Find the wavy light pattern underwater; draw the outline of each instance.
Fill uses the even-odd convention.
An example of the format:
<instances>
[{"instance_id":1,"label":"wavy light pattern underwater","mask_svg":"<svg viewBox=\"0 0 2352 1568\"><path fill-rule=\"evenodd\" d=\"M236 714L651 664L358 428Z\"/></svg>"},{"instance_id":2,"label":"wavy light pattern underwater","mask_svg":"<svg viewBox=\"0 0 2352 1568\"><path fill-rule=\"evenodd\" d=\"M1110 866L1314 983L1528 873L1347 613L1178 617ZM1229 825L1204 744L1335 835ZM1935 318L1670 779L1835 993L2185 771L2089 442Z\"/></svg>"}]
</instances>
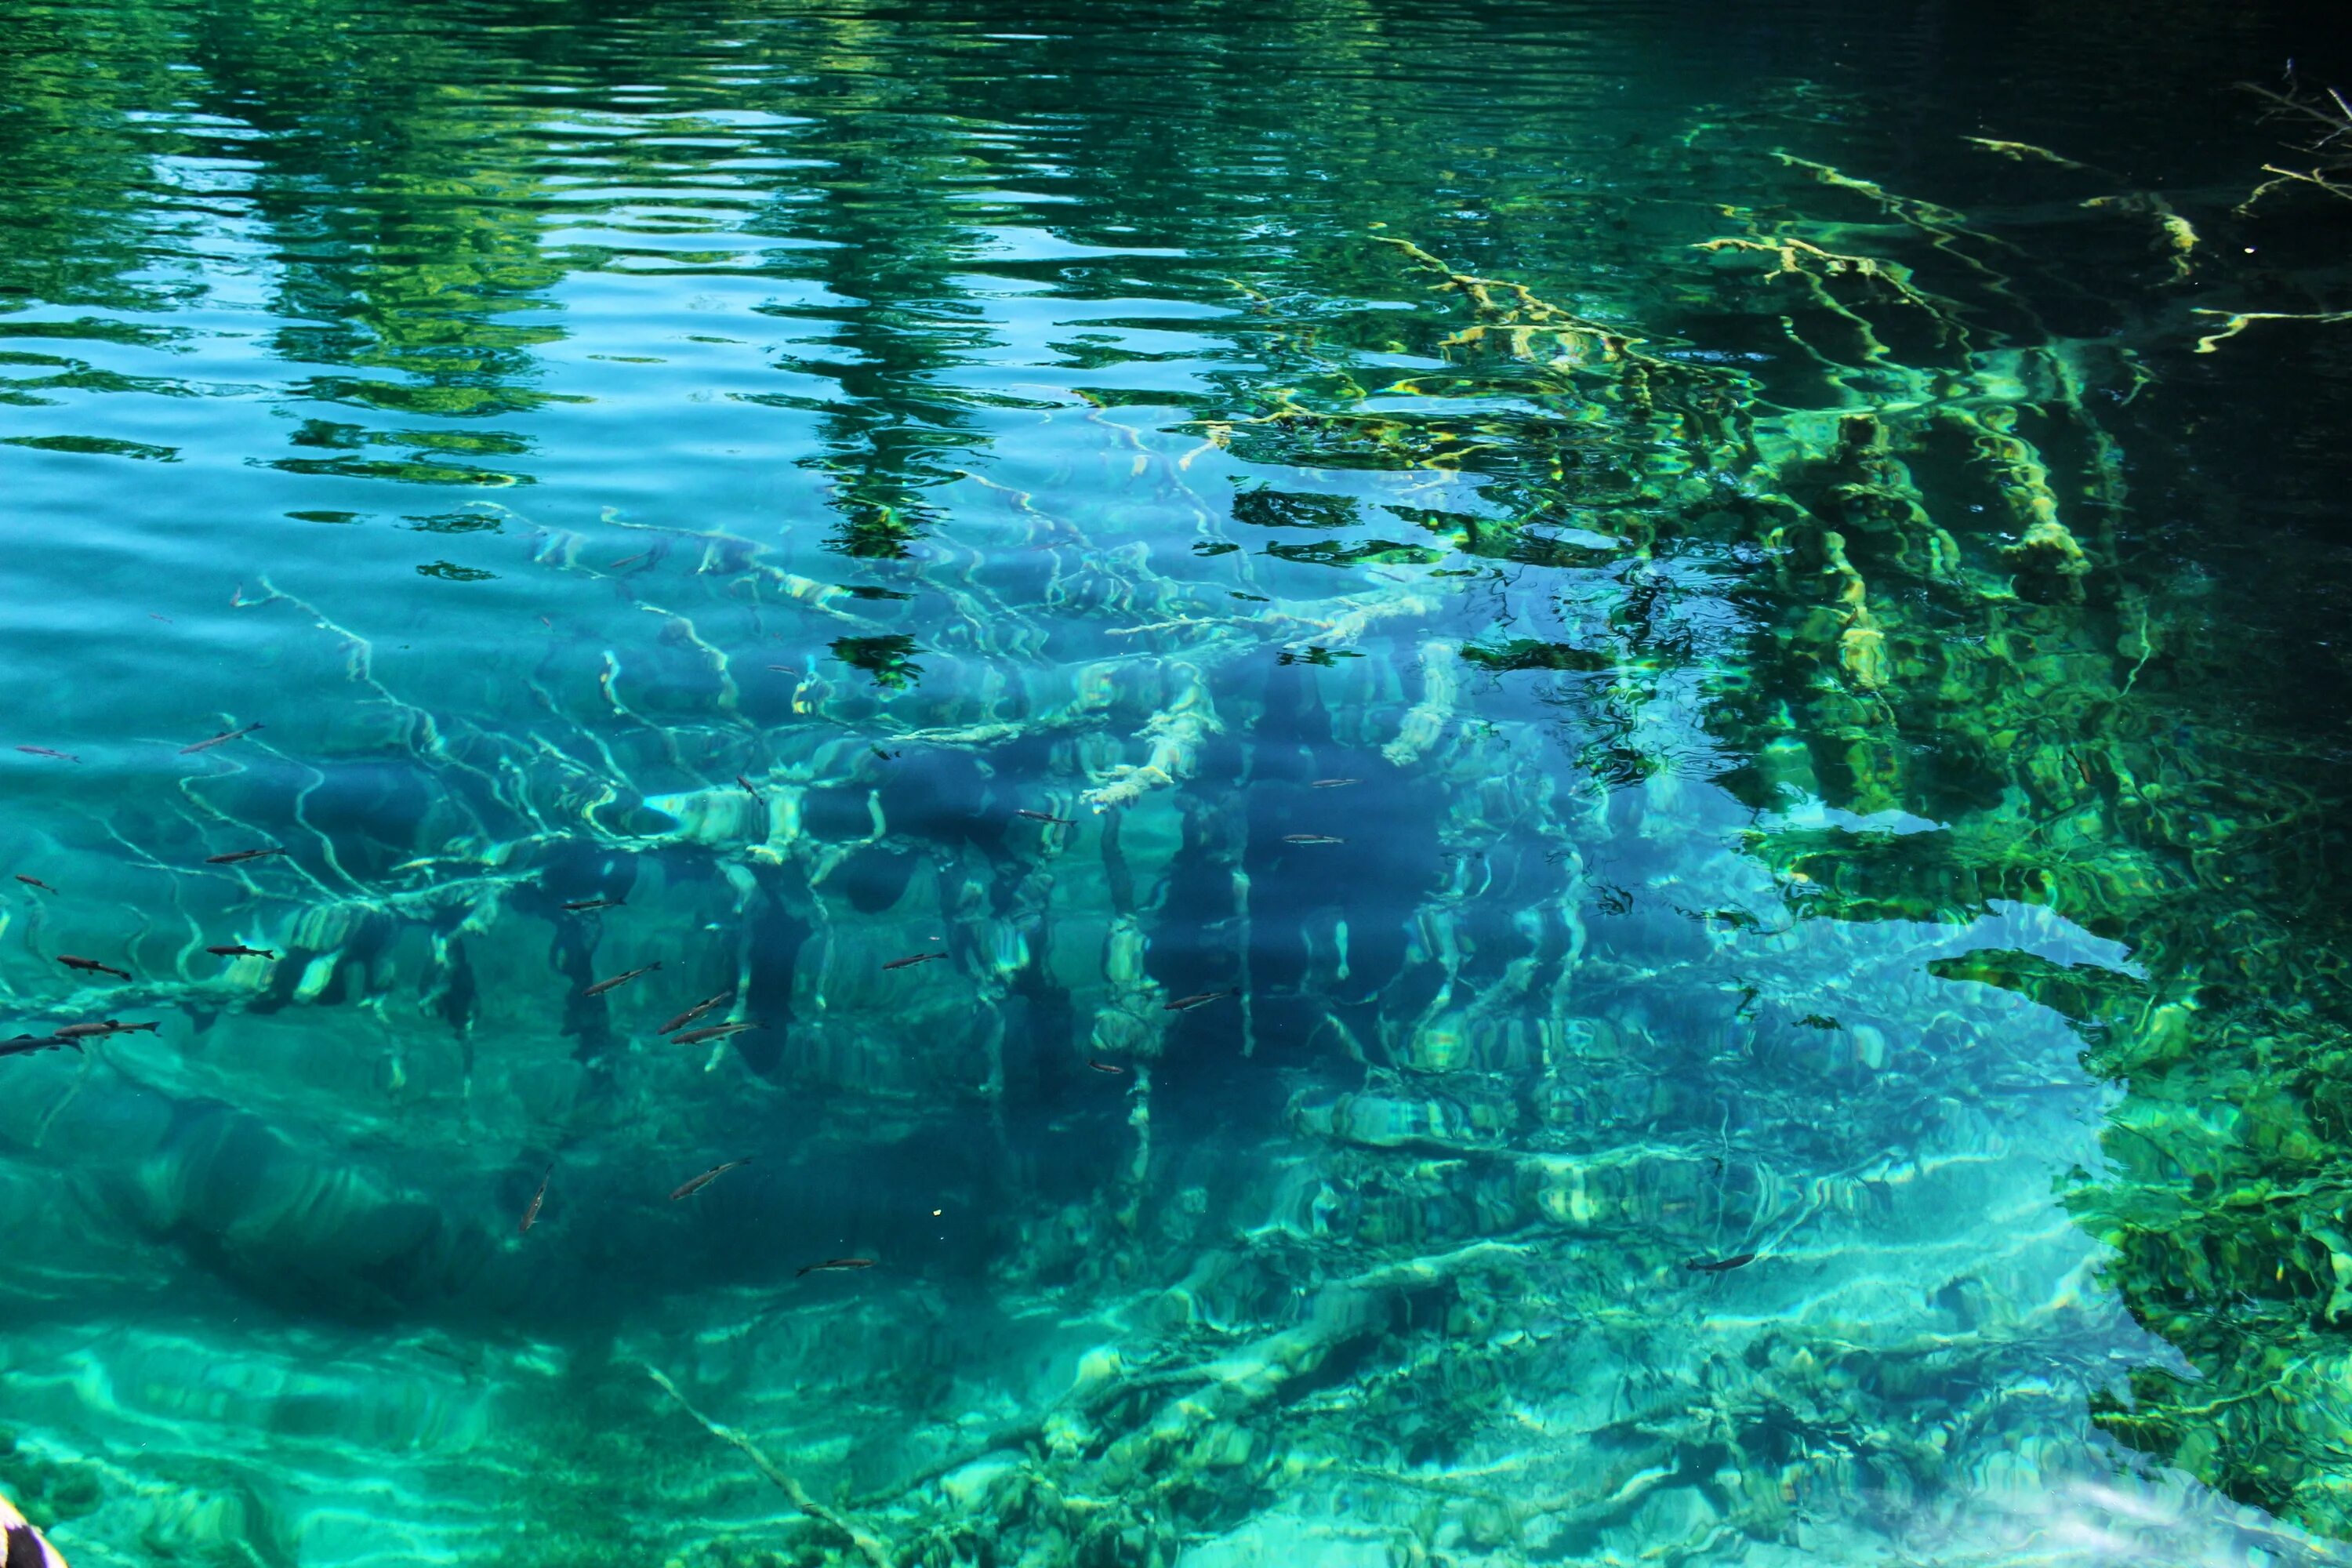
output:
<instances>
[{"instance_id":1,"label":"wavy light pattern underwater","mask_svg":"<svg viewBox=\"0 0 2352 1568\"><path fill-rule=\"evenodd\" d=\"M1071 17L997 7L40 0L0 47L0 461L10 499L7 777L0 1096L0 1485L77 1564L1265 1565L2347 1561L2342 921L2326 868L2340 833L2341 657L2315 637L2342 564L2311 516L2344 458L2286 436L2263 384L2341 412L2326 325L2245 313L2337 286L2326 213L2234 216L2263 130L2149 178L2179 127L2040 50L1990 137L1967 53L1834 6L1724 29L1696 57L1641 10L1172 6ZM2219 84L2294 22L2184 5L2116 47L2148 80ZM2184 542L2167 518L2204 513L2268 527Z\"/></svg>"}]
</instances>

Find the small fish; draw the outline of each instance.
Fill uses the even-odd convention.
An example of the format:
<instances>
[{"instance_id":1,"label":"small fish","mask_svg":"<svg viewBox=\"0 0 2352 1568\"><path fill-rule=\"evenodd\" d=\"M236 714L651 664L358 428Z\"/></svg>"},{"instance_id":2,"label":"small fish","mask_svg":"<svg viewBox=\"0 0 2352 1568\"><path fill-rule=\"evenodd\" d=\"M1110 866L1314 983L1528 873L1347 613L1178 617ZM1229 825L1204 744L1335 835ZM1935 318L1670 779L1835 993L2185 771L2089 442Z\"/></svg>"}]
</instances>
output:
<instances>
[{"instance_id":1,"label":"small fish","mask_svg":"<svg viewBox=\"0 0 2352 1568\"><path fill-rule=\"evenodd\" d=\"M608 569L617 569L641 559L652 552L648 550L609 563Z\"/></svg>"},{"instance_id":2,"label":"small fish","mask_svg":"<svg viewBox=\"0 0 2352 1568\"><path fill-rule=\"evenodd\" d=\"M65 1040L129 1032L158 1033L161 1026L155 1020L134 1024L126 1024L114 1018L101 1021L62 1026L55 1031L56 1037Z\"/></svg>"},{"instance_id":3,"label":"small fish","mask_svg":"<svg viewBox=\"0 0 2352 1568\"><path fill-rule=\"evenodd\" d=\"M756 803L763 799L759 790L741 774L738 774L735 781Z\"/></svg>"},{"instance_id":4,"label":"small fish","mask_svg":"<svg viewBox=\"0 0 2352 1568\"><path fill-rule=\"evenodd\" d=\"M919 953L886 962L880 967L885 971L892 971L918 965L934 960L946 958L950 955L944 952Z\"/></svg>"},{"instance_id":5,"label":"small fish","mask_svg":"<svg viewBox=\"0 0 2352 1568\"><path fill-rule=\"evenodd\" d=\"M127 980L133 978L130 973L95 960L71 955L60 954L58 960L65 966L78 971L107 973Z\"/></svg>"},{"instance_id":6,"label":"small fish","mask_svg":"<svg viewBox=\"0 0 2352 1568\"><path fill-rule=\"evenodd\" d=\"M875 755L883 760L895 760L902 755L903 752L896 752L887 750L876 743L869 748Z\"/></svg>"},{"instance_id":7,"label":"small fish","mask_svg":"<svg viewBox=\"0 0 2352 1568\"><path fill-rule=\"evenodd\" d=\"M82 760L79 756L43 746L20 745L16 748L18 752L58 760L79 763Z\"/></svg>"},{"instance_id":8,"label":"small fish","mask_svg":"<svg viewBox=\"0 0 2352 1568\"><path fill-rule=\"evenodd\" d=\"M1319 789L1326 789L1348 786L1360 783L1360 779L1352 777L1335 777L1314 780L1309 787Z\"/></svg>"},{"instance_id":9,"label":"small fish","mask_svg":"<svg viewBox=\"0 0 2352 1568\"><path fill-rule=\"evenodd\" d=\"M596 983L586 988L582 994L592 997L607 992L645 974L658 970L663 966L661 961L656 961L649 964Z\"/></svg>"},{"instance_id":10,"label":"small fish","mask_svg":"<svg viewBox=\"0 0 2352 1568\"><path fill-rule=\"evenodd\" d=\"M673 1037L672 1043L693 1045L727 1037L738 1033L765 1027L756 1021L738 1021L703 1027L684 1032Z\"/></svg>"},{"instance_id":11,"label":"small fish","mask_svg":"<svg viewBox=\"0 0 2352 1568\"><path fill-rule=\"evenodd\" d=\"M1125 1076L1128 1068L1089 1058L1087 1065L1094 1070L1109 1075Z\"/></svg>"},{"instance_id":12,"label":"small fish","mask_svg":"<svg viewBox=\"0 0 2352 1568\"><path fill-rule=\"evenodd\" d=\"M206 858L205 864L225 865L237 864L266 858L284 856L289 852L282 847L266 847L236 851Z\"/></svg>"},{"instance_id":13,"label":"small fish","mask_svg":"<svg viewBox=\"0 0 2352 1568\"><path fill-rule=\"evenodd\" d=\"M167 616L152 612L147 612L149 617L163 622L171 623L173 618Z\"/></svg>"},{"instance_id":14,"label":"small fish","mask_svg":"<svg viewBox=\"0 0 2352 1568\"><path fill-rule=\"evenodd\" d=\"M190 754L203 752L248 734L264 727L258 721L182 748L180 754Z\"/></svg>"},{"instance_id":15,"label":"small fish","mask_svg":"<svg viewBox=\"0 0 2352 1568\"><path fill-rule=\"evenodd\" d=\"M669 1194L670 1200L675 1202L690 1195L705 1187L727 1172L750 1163L751 1157L747 1157L725 1163L713 1167L679 1186Z\"/></svg>"},{"instance_id":16,"label":"small fish","mask_svg":"<svg viewBox=\"0 0 2352 1568\"><path fill-rule=\"evenodd\" d=\"M1717 1259L1687 1259L1683 1266L1687 1270L1709 1273L1721 1273L1740 1268L1756 1260L1759 1255L1752 1252L1746 1252Z\"/></svg>"},{"instance_id":17,"label":"small fish","mask_svg":"<svg viewBox=\"0 0 2352 1568\"><path fill-rule=\"evenodd\" d=\"M224 957L260 957L275 961L279 955L274 951L257 949L239 943L208 946L205 950L209 954Z\"/></svg>"},{"instance_id":18,"label":"small fish","mask_svg":"<svg viewBox=\"0 0 2352 1568\"><path fill-rule=\"evenodd\" d=\"M1014 814L1020 817L1051 825L1065 826L1076 826L1076 821L1049 814L1027 809L1020 809Z\"/></svg>"},{"instance_id":19,"label":"small fish","mask_svg":"<svg viewBox=\"0 0 2352 1568\"><path fill-rule=\"evenodd\" d=\"M539 1186L521 1217L518 1229L518 1234L527 1234L535 1222L541 1211L551 1177L554 1163L551 1162Z\"/></svg>"},{"instance_id":20,"label":"small fish","mask_svg":"<svg viewBox=\"0 0 2352 1568\"><path fill-rule=\"evenodd\" d=\"M621 906L625 900L599 897L567 902L562 906L567 912L581 912Z\"/></svg>"},{"instance_id":21,"label":"small fish","mask_svg":"<svg viewBox=\"0 0 2352 1568\"><path fill-rule=\"evenodd\" d=\"M21 1035L11 1039L0 1042L0 1058L22 1054L31 1054L49 1049L68 1048L79 1051L81 1047L77 1040L60 1036L38 1037L28 1035Z\"/></svg>"},{"instance_id":22,"label":"small fish","mask_svg":"<svg viewBox=\"0 0 2352 1568\"><path fill-rule=\"evenodd\" d=\"M667 1022L656 1030L657 1034L667 1035L690 1024L715 1006L730 998L734 993L730 990L716 994L690 1007Z\"/></svg>"},{"instance_id":23,"label":"small fish","mask_svg":"<svg viewBox=\"0 0 2352 1568\"><path fill-rule=\"evenodd\" d=\"M795 1271L795 1279L813 1272L861 1270L875 1266L875 1259L858 1258L845 1258L830 1259L804 1266Z\"/></svg>"},{"instance_id":24,"label":"small fish","mask_svg":"<svg viewBox=\"0 0 2352 1568\"><path fill-rule=\"evenodd\" d=\"M771 672L790 676L797 676L799 672L791 667L772 664L765 668Z\"/></svg>"},{"instance_id":25,"label":"small fish","mask_svg":"<svg viewBox=\"0 0 2352 1568\"><path fill-rule=\"evenodd\" d=\"M37 878L25 874L15 874L16 880L36 889L55 894L58 890Z\"/></svg>"},{"instance_id":26,"label":"small fish","mask_svg":"<svg viewBox=\"0 0 2352 1568\"><path fill-rule=\"evenodd\" d=\"M1284 835L1283 841L1286 843L1303 845L1341 844L1347 842L1344 838L1328 835L1307 833Z\"/></svg>"},{"instance_id":27,"label":"small fish","mask_svg":"<svg viewBox=\"0 0 2352 1568\"><path fill-rule=\"evenodd\" d=\"M1240 994L1236 987L1188 995L1163 1004L1163 1011L1186 1011L1214 1001Z\"/></svg>"}]
</instances>

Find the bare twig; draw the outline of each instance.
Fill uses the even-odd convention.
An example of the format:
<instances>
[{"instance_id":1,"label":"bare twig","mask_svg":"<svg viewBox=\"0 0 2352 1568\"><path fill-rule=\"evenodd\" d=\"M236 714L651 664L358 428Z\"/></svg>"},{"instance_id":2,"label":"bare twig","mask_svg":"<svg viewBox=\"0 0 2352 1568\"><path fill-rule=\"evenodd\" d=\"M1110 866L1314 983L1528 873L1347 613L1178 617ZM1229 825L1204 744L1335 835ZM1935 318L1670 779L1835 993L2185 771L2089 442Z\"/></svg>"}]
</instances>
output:
<instances>
[{"instance_id":1,"label":"bare twig","mask_svg":"<svg viewBox=\"0 0 2352 1568\"><path fill-rule=\"evenodd\" d=\"M698 1410L667 1375L648 1363L645 1368L652 1380L708 1433L740 1451L758 1472L782 1490L798 1510L830 1526L848 1539L875 1568L894 1568L892 1557L884 1542L839 1512L816 1500L792 1477L775 1465L751 1439L731 1427L714 1421Z\"/></svg>"}]
</instances>

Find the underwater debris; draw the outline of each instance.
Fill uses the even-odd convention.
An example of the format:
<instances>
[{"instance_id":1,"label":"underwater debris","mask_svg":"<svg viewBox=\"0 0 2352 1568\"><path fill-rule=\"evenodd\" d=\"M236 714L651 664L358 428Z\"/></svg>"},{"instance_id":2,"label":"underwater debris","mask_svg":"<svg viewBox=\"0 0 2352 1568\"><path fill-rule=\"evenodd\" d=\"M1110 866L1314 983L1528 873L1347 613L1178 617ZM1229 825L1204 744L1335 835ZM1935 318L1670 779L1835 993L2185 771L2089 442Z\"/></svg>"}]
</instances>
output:
<instances>
[{"instance_id":1,"label":"underwater debris","mask_svg":"<svg viewBox=\"0 0 2352 1568\"><path fill-rule=\"evenodd\" d=\"M2088 166L2036 145L2017 142L1974 136L1962 135L1960 141L1996 153L2013 162L2039 161L2072 170L2086 170Z\"/></svg>"},{"instance_id":2,"label":"underwater debris","mask_svg":"<svg viewBox=\"0 0 2352 1568\"><path fill-rule=\"evenodd\" d=\"M2286 92L2247 82L2238 86L2269 101L2263 119L2294 121L2320 132L2316 141L2302 144L2303 152L2317 155L2317 162L2308 170L2290 170L2266 163L2261 167L2273 178L2260 184L2234 209L2243 216L2271 189L2304 184L2332 196L2352 201L2352 183L2339 183L2339 179L2352 176L2352 151L2341 144L2352 132L2352 102L2341 89L2330 87L2315 93L2305 93L2294 82L2291 65Z\"/></svg>"},{"instance_id":3,"label":"underwater debris","mask_svg":"<svg viewBox=\"0 0 2352 1568\"><path fill-rule=\"evenodd\" d=\"M215 735L205 740L180 748L180 754L186 755L205 752L247 735L264 727L259 721Z\"/></svg>"},{"instance_id":4,"label":"underwater debris","mask_svg":"<svg viewBox=\"0 0 2352 1568\"><path fill-rule=\"evenodd\" d=\"M2352 310L2326 312L2231 311L2202 308L2192 308L2193 314L2225 318L2221 330L2199 337L2192 352L2202 353L2214 353L2221 342L2237 335L2254 322L2263 321L2295 321L2324 324L2352 320Z\"/></svg>"},{"instance_id":5,"label":"underwater debris","mask_svg":"<svg viewBox=\"0 0 2352 1568\"><path fill-rule=\"evenodd\" d=\"M752 1157L746 1156L713 1166L677 1187L668 1194L670 1201L676 1202L702 1190L725 1173L751 1163Z\"/></svg>"},{"instance_id":6,"label":"underwater debris","mask_svg":"<svg viewBox=\"0 0 2352 1568\"><path fill-rule=\"evenodd\" d=\"M851 1542L871 1568L898 1568L890 1545L845 1514L814 1499L800 1483L780 1468L748 1436L701 1414L666 1374L648 1364L646 1373L706 1432L740 1451L762 1477L780 1489L799 1511L825 1524Z\"/></svg>"}]
</instances>

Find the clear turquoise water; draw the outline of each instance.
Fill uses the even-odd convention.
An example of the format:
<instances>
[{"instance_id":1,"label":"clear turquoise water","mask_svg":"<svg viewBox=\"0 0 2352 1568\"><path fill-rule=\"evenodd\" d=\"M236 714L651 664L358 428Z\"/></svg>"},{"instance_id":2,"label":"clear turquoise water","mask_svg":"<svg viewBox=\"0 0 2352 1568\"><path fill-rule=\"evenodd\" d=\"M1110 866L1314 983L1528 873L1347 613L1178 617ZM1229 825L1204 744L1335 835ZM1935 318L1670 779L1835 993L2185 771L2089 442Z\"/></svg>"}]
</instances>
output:
<instances>
[{"instance_id":1,"label":"clear turquoise water","mask_svg":"<svg viewBox=\"0 0 2352 1568\"><path fill-rule=\"evenodd\" d=\"M2341 44L2324 14L2284 7L1130 6L19 0L0 33L0 643L11 678L0 843L18 883L0 924L10 1035L113 1016L159 1026L0 1058L0 1488L89 1563L1252 1564L2335 1563L2352 1536L2340 968L2347 327L2265 320L2199 353L2231 311L2342 309L2344 218L2315 196L2232 213L2285 136L2229 84ZM656 1026L706 996L740 1035L679 1046Z\"/></svg>"}]
</instances>

